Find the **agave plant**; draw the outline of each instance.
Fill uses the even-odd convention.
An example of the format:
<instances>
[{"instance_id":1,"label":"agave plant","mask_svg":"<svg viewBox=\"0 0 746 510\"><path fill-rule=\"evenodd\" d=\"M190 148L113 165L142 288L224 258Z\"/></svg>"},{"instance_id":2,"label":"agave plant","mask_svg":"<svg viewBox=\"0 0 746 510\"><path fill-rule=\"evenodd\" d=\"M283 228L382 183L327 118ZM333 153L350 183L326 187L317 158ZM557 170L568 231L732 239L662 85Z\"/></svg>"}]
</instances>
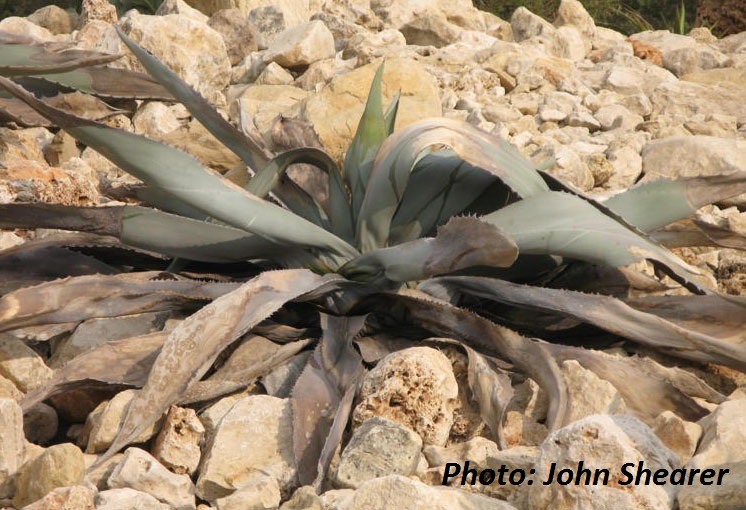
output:
<instances>
[{"instance_id":1,"label":"agave plant","mask_svg":"<svg viewBox=\"0 0 746 510\"><path fill-rule=\"evenodd\" d=\"M80 232L20 246L0 254L0 271L11 259L29 278L12 280L0 299L0 331L170 309L196 310L171 331L114 341L83 354L58 371L48 385L25 395L24 409L57 393L94 382L142 387L130 405L117 436L101 461L130 444L173 403L204 402L241 388L315 342L315 348L293 390L294 446L301 482L319 487L341 439L365 365L355 342L372 331L418 331L411 338L445 337L463 346L469 358L471 390L495 439L502 445L502 417L512 394L508 377L495 369L494 359L536 380L550 397L547 426L553 430L566 424L571 401L558 366L572 358L618 387L632 412L648 421L667 408L692 421L706 414L691 396L723 397L683 372L560 342L579 333L623 339L684 359L745 369L746 300L707 289L699 270L674 255L666 246L725 245L743 249L742 238L701 222L674 230L663 227L693 215L700 206L746 192L746 173L643 184L601 202L576 191L536 167L509 144L466 123L445 119L426 119L394 132L399 97L384 111L381 89L383 65L377 70L360 123L341 167L322 150L304 147L272 155L260 139L233 126L162 63L119 30L122 39L151 75L245 163L252 178L242 188L174 147L66 112L26 91L24 81L0 78L2 88L145 184L140 204L86 208L36 203L0 204L0 228L51 228ZM209 372L222 352L250 332L276 339L272 348L256 358ZM667 288L663 281L635 273L634 265L646 261L690 291L690 295L630 297L630 287ZM325 174L329 199L323 202L286 176L287 167L299 163L314 165ZM61 66L81 71L81 63L55 55L56 68L1 61L0 74L12 77L58 73ZM98 247L101 260L62 247ZM303 324L282 322L293 309L306 315ZM65 256L52 268L42 262L49 251ZM49 273L68 277L49 281ZM116 251L119 263L106 258Z\"/></svg>"}]
</instances>

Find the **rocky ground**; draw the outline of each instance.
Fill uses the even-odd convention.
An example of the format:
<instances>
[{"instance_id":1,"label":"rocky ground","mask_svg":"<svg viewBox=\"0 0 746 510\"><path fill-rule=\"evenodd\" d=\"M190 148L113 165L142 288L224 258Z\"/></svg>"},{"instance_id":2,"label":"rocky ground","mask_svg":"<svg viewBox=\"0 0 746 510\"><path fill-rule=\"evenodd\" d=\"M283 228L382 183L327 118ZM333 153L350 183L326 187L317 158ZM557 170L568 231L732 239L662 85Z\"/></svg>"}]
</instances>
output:
<instances>
[{"instance_id":1,"label":"rocky ground","mask_svg":"<svg viewBox=\"0 0 746 510\"><path fill-rule=\"evenodd\" d=\"M93 472L85 470L110 444L133 390L124 391L94 408L85 399L37 405L24 417L18 404L23 394L45 383L59 367L100 340L102 330L129 337L168 326L168 316L153 313L146 320L106 319L86 321L72 334L58 338L46 357L13 334L0 334L0 508L51 509L365 509L652 508L713 509L746 506L746 377L716 368L692 370L728 397L718 405L702 400L712 414L694 424L666 411L647 424L624 413L625 403L615 388L571 360L561 367L577 403L572 424L547 436L545 397L532 380L516 381L517 397L506 415L508 449L498 449L472 408L467 395L465 356L454 348L415 347L388 355L367 375L352 415L354 431L333 466L328 488L319 496L309 487L297 487L293 456L288 388L298 373L299 361L283 366L244 392L198 410L176 407L142 437L142 448L130 448ZM106 0L86 0L79 18L50 6L27 17L0 20L0 30L33 36L43 41L74 41L79 48L125 54L111 66L142 69L114 32L114 23L168 64L234 121L247 117L273 148L288 145L280 128L287 117L311 122L319 143L339 158L355 130L374 70L385 58L384 93L386 103L401 90L399 126L433 115L462 119L507 139L537 163L556 158L550 172L591 194L608 195L657 176L711 175L746 169L746 32L717 40L705 27L683 36L662 31L625 35L596 26L577 0L564 0L552 23L519 8L508 22L474 8L470 0L290 0L248 1L166 0L154 17L131 12L119 20ZM73 204L107 203L106 193L129 180L117 167L60 131L0 126L0 203L31 200ZM241 180L237 157L219 144L178 104L139 101L133 114L106 112L105 122L185 148L210 166ZM654 469L729 469L721 484L663 485L542 485L551 469L575 468L580 461L617 472L625 462L640 462ZM680 256L708 272L711 288L744 295L746 259L733 250L680 250ZM467 461L479 469L524 470L536 483L460 486L461 476L452 477L449 488L441 485L447 464ZM746 195L699 211L702 217L746 235ZM0 232L0 249L44 232Z\"/></svg>"}]
</instances>

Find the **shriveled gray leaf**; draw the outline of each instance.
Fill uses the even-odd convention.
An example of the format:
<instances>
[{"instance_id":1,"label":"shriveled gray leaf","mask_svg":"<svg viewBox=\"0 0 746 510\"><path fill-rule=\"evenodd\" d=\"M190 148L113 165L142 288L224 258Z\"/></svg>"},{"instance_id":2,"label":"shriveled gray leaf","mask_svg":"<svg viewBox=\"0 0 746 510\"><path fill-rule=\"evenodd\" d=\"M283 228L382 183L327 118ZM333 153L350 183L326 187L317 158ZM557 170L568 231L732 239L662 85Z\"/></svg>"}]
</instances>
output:
<instances>
[{"instance_id":1,"label":"shriveled gray leaf","mask_svg":"<svg viewBox=\"0 0 746 510\"><path fill-rule=\"evenodd\" d=\"M497 444L503 449L508 447L502 425L507 407L514 394L509 376L496 367L487 357L466 346L468 358L468 383L474 399L478 405L479 413L482 419L489 428Z\"/></svg>"},{"instance_id":2,"label":"shriveled gray leaf","mask_svg":"<svg viewBox=\"0 0 746 510\"><path fill-rule=\"evenodd\" d=\"M110 317L194 306L196 302L210 301L235 289L239 284L195 281L164 272L143 272L111 275L90 275L70 277L20 289L0 297L0 332L35 325L75 322L98 317Z\"/></svg>"},{"instance_id":3,"label":"shriveled gray leaf","mask_svg":"<svg viewBox=\"0 0 746 510\"><path fill-rule=\"evenodd\" d=\"M706 333L711 327L705 320L698 324L693 321L683 327L655 315L637 310L611 296L595 295L566 290L528 286L494 279L473 277L442 277L423 283L420 287L423 291L437 295L454 291L529 309L554 312L589 323L620 336L663 351L668 354L697 361L722 364L742 370L746 370L746 343L727 342ZM695 304L700 297L710 303L721 301L723 308L728 308L728 303L718 296L689 296ZM743 319L743 307L735 305L729 310Z\"/></svg>"},{"instance_id":4,"label":"shriveled gray leaf","mask_svg":"<svg viewBox=\"0 0 746 510\"><path fill-rule=\"evenodd\" d=\"M307 270L266 271L265 272L212 302L182 322L169 334L144 387L134 398L129 406L119 430L110 448L98 459L97 464L102 463L131 442L197 381L204 375L221 351L260 322L275 312L286 303L316 289L332 286L342 279L335 275L319 276Z\"/></svg>"},{"instance_id":5,"label":"shriveled gray leaf","mask_svg":"<svg viewBox=\"0 0 746 510\"><path fill-rule=\"evenodd\" d=\"M344 402L348 407L345 414L349 413L351 398L344 398L351 386L355 387L364 370L360 356L352 345L352 339L362 329L365 317L337 317L321 314L323 337L294 386L292 394L293 416L293 445L299 477L302 484L306 485L320 482L323 478L330 459L341 437L338 430L330 436L340 405ZM327 452L327 458L321 460L323 451Z\"/></svg>"},{"instance_id":6,"label":"shriveled gray leaf","mask_svg":"<svg viewBox=\"0 0 746 510\"><path fill-rule=\"evenodd\" d=\"M24 412L46 399L64 392L93 385L128 385L140 388L145 382L152 365L167 335L167 332L160 331L140 336L107 342L76 357L54 373L53 378L43 386L26 394L21 402Z\"/></svg>"}]
</instances>

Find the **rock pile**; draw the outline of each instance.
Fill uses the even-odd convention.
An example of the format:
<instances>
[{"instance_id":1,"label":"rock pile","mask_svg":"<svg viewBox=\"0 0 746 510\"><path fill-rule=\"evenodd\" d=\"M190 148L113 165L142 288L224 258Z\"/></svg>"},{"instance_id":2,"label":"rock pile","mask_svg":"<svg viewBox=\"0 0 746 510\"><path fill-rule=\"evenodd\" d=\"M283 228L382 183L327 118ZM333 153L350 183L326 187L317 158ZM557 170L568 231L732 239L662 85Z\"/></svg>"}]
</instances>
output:
<instances>
[{"instance_id":1,"label":"rock pile","mask_svg":"<svg viewBox=\"0 0 746 510\"><path fill-rule=\"evenodd\" d=\"M235 123L246 122L272 146L282 146L281 123L292 117L314 125L313 139L340 160L356 128L374 71L385 60L384 103L401 93L398 127L433 115L461 119L509 140L536 163L556 159L549 171L585 192L605 196L654 177L716 174L746 169L746 32L718 40L704 27L683 36L661 31L624 35L596 25L578 0L563 0L553 23L519 7L508 22L475 8L470 0L165 0L154 17L131 11L118 20L107 0L86 0L79 19L50 5L25 18L2 19L0 29L49 41L73 42L79 48L124 54L112 67L143 70L115 33L113 22L183 77ZM665 410L650 424L626 416L624 399L605 381L570 360L561 367L581 403L570 426L546 435L546 398L531 379L516 384L516 399L506 416L508 449L499 450L482 423L470 423L469 403L459 390L468 383L454 371L464 354L447 357L429 346L409 349L387 356L367 376L352 416L354 431L331 468L329 489L318 496L310 487L298 487L292 451L291 410L286 389L299 370L289 365L267 377L264 394L257 389L223 399L198 413L177 406L141 440L152 440L150 451L132 447L95 470L85 470L110 443L130 394L126 391L81 417L73 402L64 405L67 441L45 448L57 436L58 409L41 404L26 414L44 424L25 431L19 402L22 394L45 383L54 369L96 341L79 338L59 342L52 363L12 334L0 334L0 508L50 509L356 509L653 508L712 509L746 506L746 396L742 374L721 374L721 386L732 394L699 423L689 423ZM0 203L31 200L73 204L106 203L102 191L128 178L99 154L43 127L20 129L1 127L0 132ZM240 177L236 159L179 105L152 101L140 103L134 116L112 115L105 122L185 148L210 167ZM652 469L729 469L722 484L623 486L619 471L624 462L643 462ZM689 262L734 281L711 279L711 285L742 292L743 272L745 261L727 250L682 252ZM460 485L460 475L443 487L447 465L467 461L477 470L526 472L526 483ZM602 486L542 484L552 469L576 468L578 463L611 469L612 482ZM712 221L746 234L746 196L699 212ZM0 249L23 241L19 236L7 231L0 236ZM163 326L164 317L152 319L154 328Z\"/></svg>"}]
</instances>

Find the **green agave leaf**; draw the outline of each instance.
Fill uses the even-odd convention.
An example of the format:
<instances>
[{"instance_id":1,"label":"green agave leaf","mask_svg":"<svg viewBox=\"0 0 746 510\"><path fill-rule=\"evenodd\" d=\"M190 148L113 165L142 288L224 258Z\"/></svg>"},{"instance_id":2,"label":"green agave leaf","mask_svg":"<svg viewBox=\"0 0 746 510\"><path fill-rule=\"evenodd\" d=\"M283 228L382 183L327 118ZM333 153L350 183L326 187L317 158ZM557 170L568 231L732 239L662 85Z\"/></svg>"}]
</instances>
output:
<instances>
[{"instance_id":1,"label":"green agave leaf","mask_svg":"<svg viewBox=\"0 0 746 510\"><path fill-rule=\"evenodd\" d=\"M270 154L260 140L248 137L228 122L214 109L212 105L176 74L151 54L126 35L119 26L115 26L118 34L125 44L135 55L148 72L154 77L175 97L187 107L194 117L198 120L219 140L237 155L254 171L264 167L270 158Z\"/></svg>"},{"instance_id":2,"label":"green agave leaf","mask_svg":"<svg viewBox=\"0 0 746 510\"><path fill-rule=\"evenodd\" d=\"M175 97L159 83L146 74L124 69L101 67L88 67L60 73L48 73L36 77L41 79L83 92L99 96L117 98L146 99L168 101L173 101Z\"/></svg>"},{"instance_id":3,"label":"green agave leaf","mask_svg":"<svg viewBox=\"0 0 746 510\"><path fill-rule=\"evenodd\" d=\"M247 183L246 189L260 198L266 197L275 187L290 165L300 163L313 164L327 174L329 181L330 204L329 211L324 211L313 199L311 205L299 200L291 200L287 202L288 207L297 214L312 221L318 225L323 227L349 242L353 240L351 212L344 184L337 165L327 153L319 149L307 147L290 150L276 156ZM329 221L325 220L324 215L328 217Z\"/></svg>"},{"instance_id":4,"label":"green agave leaf","mask_svg":"<svg viewBox=\"0 0 746 510\"><path fill-rule=\"evenodd\" d=\"M446 274L466 268L477 266L508 267L514 262L518 254L518 250L514 242L498 228L474 218L464 217L455 217L439 229L435 238L422 238L392 247L371 251L353 260L341 268L339 272L349 279L357 281L376 281L382 279L395 282L403 282L421 280L439 274Z\"/></svg>"},{"instance_id":5,"label":"green agave leaf","mask_svg":"<svg viewBox=\"0 0 746 510\"><path fill-rule=\"evenodd\" d=\"M482 220L498 225L515 241L521 253L557 255L593 263L614 266L623 266L642 260L650 260L657 263L672 277L695 292L706 293L698 282L699 271L652 241L645 234L636 231L582 198L565 192L547 192L517 202L482 217Z\"/></svg>"},{"instance_id":6,"label":"green agave leaf","mask_svg":"<svg viewBox=\"0 0 746 510\"><path fill-rule=\"evenodd\" d=\"M6 32L0 32L0 76L10 77L34 75L70 71L83 67L104 64L118 59L122 56L82 50L72 49L56 52L50 51L40 44L30 44L32 39L23 37L15 36Z\"/></svg>"},{"instance_id":7,"label":"green agave leaf","mask_svg":"<svg viewBox=\"0 0 746 510\"><path fill-rule=\"evenodd\" d=\"M394 103L394 109L390 116L388 124L383 111L382 86L384 63L378 69L372 82L365 108L350 146L346 154L344 164L345 178L351 192L351 203L353 216L356 216L364 197L375 158L380 146L387 137L388 125L393 123L393 118L398 107L398 101Z\"/></svg>"},{"instance_id":8,"label":"green agave leaf","mask_svg":"<svg viewBox=\"0 0 746 510\"><path fill-rule=\"evenodd\" d=\"M547 191L548 187L531 163L523 157L509 144L478 129L465 122L442 118L421 121L413 124L389 137L382 145L376 157L357 221L357 243L363 252L386 246L388 242L392 219L400 203L415 165L427 154L432 146L445 145L454 151L461 159L498 177L522 198Z\"/></svg>"},{"instance_id":9,"label":"green agave leaf","mask_svg":"<svg viewBox=\"0 0 746 510\"><path fill-rule=\"evenodd\" d=\"M387 137L393 133L400 103L401 95L401 91L399 90L394 97L391 103L384 114L384 122L385 130Z\"/></svg>"},{"instance_id":10,"label":"green agave leaf","mask_svg":"<svg viewBox=\"0 0 746 510\"><path fill-rule=\"evenodd\" d=\"M497 180L495 176L462 160L452 150L441 150L427 155L415 165L401 201L392 221L389 244L397 244L431 234L437 226L445 222L449 218L463 211L478 198ZM494 199L493 210L503 204Z\"/></svg>"},{"instance_id":11,"label":"green agave leaf","mask_svg":"<svg viewBox=\"0 0 746 510\"><path fill-rule=\"evenodd\" d=\"M700 207L742 194L746 191L746 172L735 172L731 174L690 178L677 180L661 179L640 184L610 198L603 203L607 207L644 232L649 232L694 214Z\"/></svg>"},{"instance_id":12,"label":"green agave leaf","mask_svg":"<svg viewBox=\"0 0 746 510\"><path fill-rule=\"evenodd\" d=\"M556 312L596 326L620 336L682 358L708 363L718 363L742 370L746 370L746 343L732 343L697 331L697 323L689 323L687 328L680 326L661 317L632 308L620 300L610 296L590 294L567 290L530 286L486 278L464 277L442 277L422 283L419 288L428 294L441 295L444 288L448 291L454 290L471 295L533 310ZM684 296L691 299L692 306L702 300L719 300L724 307L738 308L716 296ZM700 327L706 330L712 327L704 320Z\"/></svg>"},{"instance_id":13,"label":"green agave leaf","mask_svg":"<svg viewBox=\"0 0 746 510\"><path fill-rule=\"evenodd\" d=\"M95 149L127 172L139 178L149 185L162 190L210 216L235 227L261 236L275 243L304 247L310 247L332 252L344 258L351 258L357 255L357 251L347 243L323 229L283 208L257 198L216 173L204 167L192 156L184 152L148 138L74 116L53 108L38 100L7 79L0 77L0 85L21 99L86 145Z\"/></svg>"},{"instance_id":14,"label":"green agave leaf","mask_svg":"<svg viewBox=\"0 0 746 510\"><path fill-rule=\"evenodd\" d=\"M98 466L131 442L196 382L203 376L220 353L229 345L278 310L288 302L320 288L332 288L343 279L336 275L319 276L307 270L298 269L265 272L210 303L182 322L170 333L152 368L146 384L134 398L129 406L119 431L108 451L96 461Z\"/></svg>"}]
</instances>

